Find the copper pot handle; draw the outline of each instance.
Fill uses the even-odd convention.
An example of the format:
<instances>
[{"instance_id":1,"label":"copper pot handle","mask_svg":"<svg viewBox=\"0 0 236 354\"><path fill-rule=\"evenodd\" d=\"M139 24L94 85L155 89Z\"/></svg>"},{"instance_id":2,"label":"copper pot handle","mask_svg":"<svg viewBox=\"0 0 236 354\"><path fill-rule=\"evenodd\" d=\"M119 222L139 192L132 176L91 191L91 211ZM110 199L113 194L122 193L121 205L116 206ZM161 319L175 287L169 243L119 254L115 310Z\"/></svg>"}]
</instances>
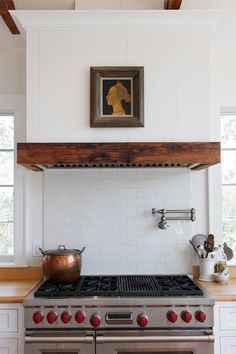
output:
<instances>
[{"instance_id":1,"label":"copper pot handle","mask_svg":"<svg viewBox=\"0 0 236 354\"><path fill-rule=\"evenodd\" d=\"M86 247L84 246L80 251L79 249L79 254L83 253L83 251L84 251Z\"/></svg>"},{"instance_id":2,"label":"copper pot handle","mask_svg":"<svg viewBox=\"0 0 236 354\"><path fill-rule=\"evenodd\" d=\"M42 255L45 255L45 253L42 248L38 247L40 248L38 248Z\"/></svg>"}]
</instances>

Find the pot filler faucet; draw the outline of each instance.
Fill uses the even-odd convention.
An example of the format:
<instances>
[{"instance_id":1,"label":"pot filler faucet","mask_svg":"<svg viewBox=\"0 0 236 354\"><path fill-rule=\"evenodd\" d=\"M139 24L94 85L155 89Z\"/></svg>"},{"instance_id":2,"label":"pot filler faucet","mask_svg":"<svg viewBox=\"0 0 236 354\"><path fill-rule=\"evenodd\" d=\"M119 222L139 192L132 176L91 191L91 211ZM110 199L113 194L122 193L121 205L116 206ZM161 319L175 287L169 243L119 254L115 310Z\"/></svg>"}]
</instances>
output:
<instances>
[{"instance_id":1,"label":"pot filler faucet","mask_svg":"<svg viewBox=\"0 0 236 354\"><path fill-rule=\"evenodd\" d=\"M161 218L158 224L159 228L162 229L166 230L169 226L167 223L167 221L172 220L187 220L192 221L192 222L196 220L196 211L193 207L189 210L170 210L162 209L158 210L154 208L152 208L152 215L154 215L161 214ZM179 216L181 215L175 216L166 216L166 214L184 214L184 216Z\"/></svg>"}]
</instances>

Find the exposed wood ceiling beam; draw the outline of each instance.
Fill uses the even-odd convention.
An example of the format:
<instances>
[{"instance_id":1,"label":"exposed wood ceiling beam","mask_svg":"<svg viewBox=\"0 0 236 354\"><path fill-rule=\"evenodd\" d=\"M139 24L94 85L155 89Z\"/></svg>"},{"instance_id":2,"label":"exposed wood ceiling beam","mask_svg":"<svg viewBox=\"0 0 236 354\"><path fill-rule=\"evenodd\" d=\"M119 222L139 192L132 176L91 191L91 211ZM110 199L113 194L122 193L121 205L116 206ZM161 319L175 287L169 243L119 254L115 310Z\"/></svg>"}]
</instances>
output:
<instances>
[{"instance_id":1,"label":"exposed wood ceiling beam","mask_svg":"<svg viewBox=\"0 0 236 354\"><path fill-rule=\"evenodd\" d=\"M164 5L165 9L170 10L176 10L180 9L180 8L182 1L183 0L165 0L165 4Z\"/></svg>"},{"instance_id":2,"label":"exposed wood ceiling beam","mask_svg":"<svg viewBox=\"0 0 236 354\"><path fill-rule=\"evenodd\" d=\"M0 14L7 26L12 34L20 34L20 33L9 11L10 10L14 10L15 8L15 6L13 0L0 0Z\"/></svg>"}]
</instances>

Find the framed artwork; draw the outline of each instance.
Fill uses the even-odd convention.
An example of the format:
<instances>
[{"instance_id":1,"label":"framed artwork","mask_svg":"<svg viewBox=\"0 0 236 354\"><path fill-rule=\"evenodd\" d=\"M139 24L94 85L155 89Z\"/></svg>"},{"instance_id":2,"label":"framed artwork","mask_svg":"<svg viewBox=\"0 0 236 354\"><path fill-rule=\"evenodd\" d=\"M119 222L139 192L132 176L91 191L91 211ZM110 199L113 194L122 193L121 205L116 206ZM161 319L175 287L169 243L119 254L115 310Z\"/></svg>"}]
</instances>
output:
<instances>
[{"instance_id":1,"label":"framed artwork","mask_svg":"<svg viewBox=\"0 0 236 354\"><path fill-rule=\"evenodd\" d=\"M90 67L90 127L144 127L144 67Z\"/></svg>"}]
</instances>

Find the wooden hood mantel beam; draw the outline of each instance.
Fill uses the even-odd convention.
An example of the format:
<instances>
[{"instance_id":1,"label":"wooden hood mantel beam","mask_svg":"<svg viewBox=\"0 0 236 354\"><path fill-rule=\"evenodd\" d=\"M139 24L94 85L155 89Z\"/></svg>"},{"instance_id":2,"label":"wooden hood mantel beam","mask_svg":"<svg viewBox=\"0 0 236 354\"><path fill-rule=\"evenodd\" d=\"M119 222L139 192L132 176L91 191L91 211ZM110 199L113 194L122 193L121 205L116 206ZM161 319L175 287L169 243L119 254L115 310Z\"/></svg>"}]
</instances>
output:
<instances>
[{"instance_id":1,"label":"wooden hood mantel beam","mask_svg":"<svg viewBox=\"0 0 236 354\"><path fill-rule=\"evenodd\" d=\"M17 163L25 167L34 171L39 171L52 168L56 169L65 168L95 168L136 167L187 167L193 170L206 168L220 162L220 143L216 142L176 142L162 143L156 142L122 143L17 143Z\"/></svg>"},{"instance_id":2,"label":"wooden hood mantel beam","mask_svg":"<svg viewBox=\"0 0 236 354\"><path fill-rule=\"evenodd\" d=\"M182 2L182 0L165 0L164 8L168 10L179 10Z\"/></svg>"},{"instance_id":3,"label":"wooden hood mantel beam","mask_svg":"<svg viewBox=\"0 0 236 354\"><path fill-rule=\"evenodd\" d=\"M20 32L11 15L9 11L10 10L15 10L15 6L13 0L0 0L0 14L12 34L20 34Z\"/></svg>"}]
</instances>

